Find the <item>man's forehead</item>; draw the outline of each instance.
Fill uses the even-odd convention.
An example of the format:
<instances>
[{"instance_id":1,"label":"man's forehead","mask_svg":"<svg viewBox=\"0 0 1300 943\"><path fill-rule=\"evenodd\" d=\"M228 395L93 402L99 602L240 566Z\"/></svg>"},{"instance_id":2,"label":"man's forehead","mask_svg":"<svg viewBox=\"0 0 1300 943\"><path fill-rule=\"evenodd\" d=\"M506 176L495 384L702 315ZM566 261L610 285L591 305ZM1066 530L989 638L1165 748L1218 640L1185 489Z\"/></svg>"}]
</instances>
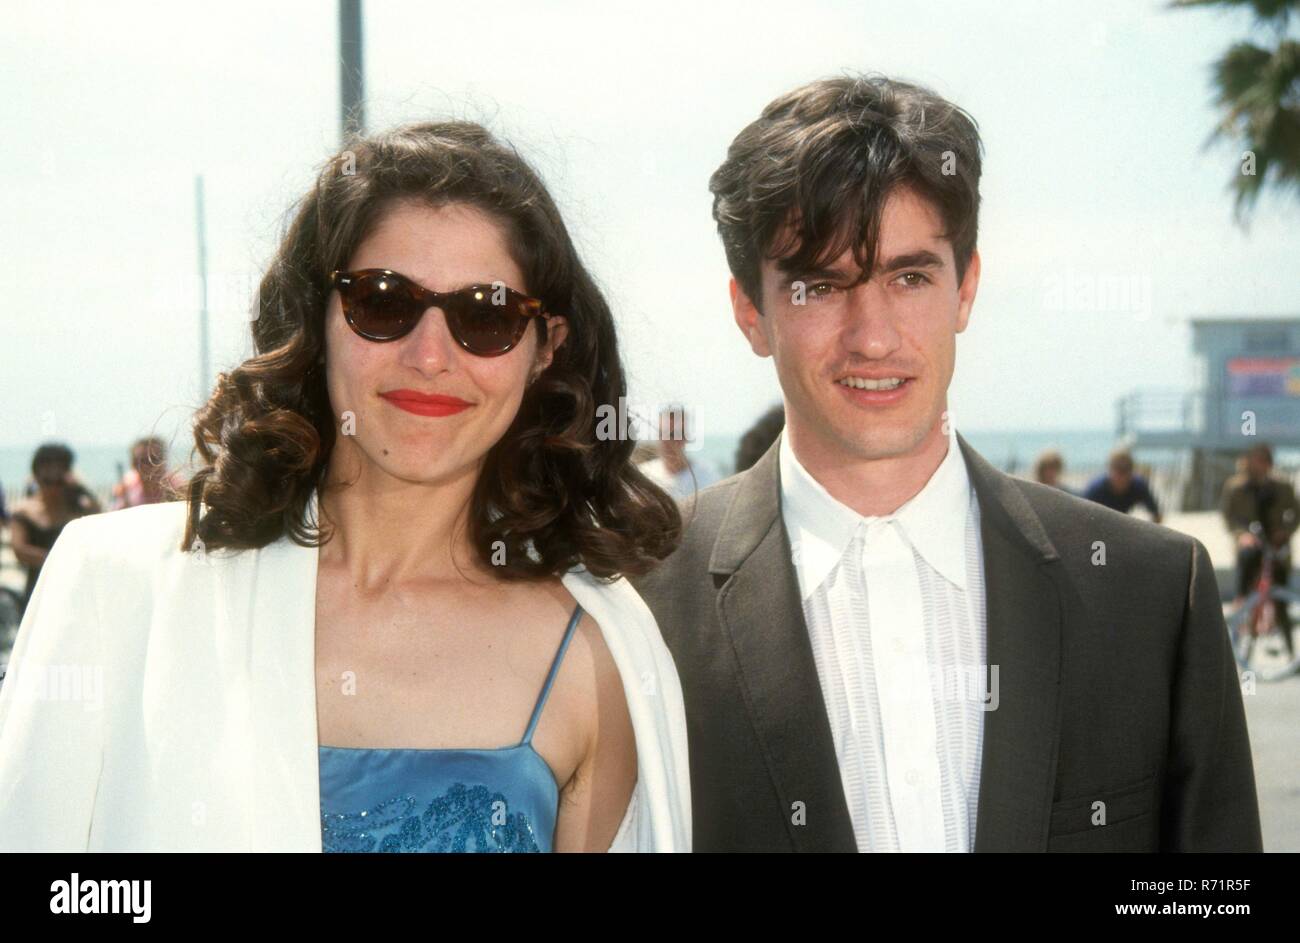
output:
<instances>
[{"instance_id":1,"label":"man's forehead","mask_svg":"<svg viewBox=\"0 0 1300 943\"><path fill-rule=\"evenodd\" d=\"M873 271L895 259L907 259L927 252L937 256L945 266L953 263L953 249L940 215L930 201L907 187L900 187L890 194L883 205L876 240ZM800 256L806 256L797 214L793 210L777 231L771 243L779 252L778 256L768 256L762 260L763 268L779 276L791 274L801 263ZM865 254L865 232L854 240L841 231L825 241L827 245L842 245L845 249L834 259L818 258L812 268L824 271L837 271L847 275L860 276L859 256ZM846 226L854 214L846 213Z\"/></svg>"}]
</instances>

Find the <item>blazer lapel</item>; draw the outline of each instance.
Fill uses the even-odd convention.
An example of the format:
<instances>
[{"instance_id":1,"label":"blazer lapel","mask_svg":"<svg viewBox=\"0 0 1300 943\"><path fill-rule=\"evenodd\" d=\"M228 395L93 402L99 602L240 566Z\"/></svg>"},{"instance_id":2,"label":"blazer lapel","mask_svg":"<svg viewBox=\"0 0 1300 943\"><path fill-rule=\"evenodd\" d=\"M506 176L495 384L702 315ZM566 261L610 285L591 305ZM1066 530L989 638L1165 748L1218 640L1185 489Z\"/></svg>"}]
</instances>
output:
<instances>
[{"instance_id":1,"label":"blazer lapel","mask_svg":"<svg viewBox=\"0 0 1300 943\"><path fill-rule=\"evenodd\" d=\"M803 613L788 540L780 510L778 450L776 444L743 477L722 522L710 562L710 573L726 577L717 596L718 618L733 647L740 668L743 693L772 779L785 811L787 828L795 848L801 851L857 851L834 744ZM805 824L796 824L796 814L803 809Z\"/></svg>"},{"instance_id":2,"label":"blazer lapel","mask_svg":"<svg viewBox=\"0 0 1300 943\"><path fill-rule=\"evenodd\" d=\"M985 582L988 663L998 669L998 705L985 714L975 851L1045 851L1057 755L1060 714L1061 601L1059 555L1019 488L956 434L979 503ZM802 801L807 813L807 825L787 824L793 843L799 850L856 850L827 714L801 605L780 507L778 452L774 445L740 482L718 533L709 571L725 578L718 595L718 616L735 649L749 710L773 780L784 805Z\"/></svg>"},{"instance_id":3,"label":"blazer lapel","mask_svg":"<svg viewBox=\"0 0 1300 943\"><path fill-rule=\"evenodd\" d=\"M997 707L986 712L974 851L1046 851L1057 756L1060 715L1061 603L1059 555L1016 484L977 453L958 432L957 436L980 507L985 582L988 664L998 668Z\"/></svg>"},{"instance_id":4,"label":"blazer lapel","mask_svg":"<svg viewBox=\"0 0 1300 943\"><path fill-rule=\"evenodd\" d=\"M231 690L231 695L247 705L246 732L250 763L243 778L250 833L246 842L253 851L321 852L319 775L315 677L315 608L318 549L301 547L286 536L250 554L227 585L224 632L242 640L242 690ZM308 515L317 513L314 493Z\"/></svg>"}]
</instances>

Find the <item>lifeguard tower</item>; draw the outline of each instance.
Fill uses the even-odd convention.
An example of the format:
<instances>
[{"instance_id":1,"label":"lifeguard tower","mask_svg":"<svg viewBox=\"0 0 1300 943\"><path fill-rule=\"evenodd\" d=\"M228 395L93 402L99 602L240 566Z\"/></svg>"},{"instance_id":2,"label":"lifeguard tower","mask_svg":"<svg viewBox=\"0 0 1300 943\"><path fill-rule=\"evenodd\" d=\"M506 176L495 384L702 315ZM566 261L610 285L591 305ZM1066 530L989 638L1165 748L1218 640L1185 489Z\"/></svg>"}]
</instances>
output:
<instances>
[{"instance_id":1,"label":"lifeguard tower","mask_svg":"<svg viewBox=\"0 0 1300 943\"><path fill-rule=\"evenodd\" d=\"M1183 453L1186 461L1182 492L1182 509L1189 511L1215 509L1225 480L1235 470L1236 458L1254 443L1267 442L1276 449L1300 449L1300 316L1284 318L1254 318L1208 317L1191 319L1193 350L1198 358L1196 388L1190 391L1140 390L1126 395L1117 404L1117 435L1135 451L1160 449Z\"/></svg>"}]
</instances>

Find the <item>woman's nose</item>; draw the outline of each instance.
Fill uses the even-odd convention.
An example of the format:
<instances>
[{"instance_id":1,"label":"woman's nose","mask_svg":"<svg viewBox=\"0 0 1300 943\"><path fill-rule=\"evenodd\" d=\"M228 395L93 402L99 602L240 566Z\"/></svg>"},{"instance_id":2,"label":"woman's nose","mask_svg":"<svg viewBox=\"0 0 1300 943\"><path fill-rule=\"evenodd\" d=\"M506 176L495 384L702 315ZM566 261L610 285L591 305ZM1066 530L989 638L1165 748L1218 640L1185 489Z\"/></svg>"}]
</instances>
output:
<instances>
[{"instance_id":1,"label":"woman's nose","mask_svg":"<svg viewBox=\"0 0 1300 943\"><path fill-rule=\"evenodd\" d=\"M398 342L401 346L400 361L423 372L445 370L455 356L456 343L449 330L443 308L432 306L423 312L420 320L412 331Z\"/></svg>"}]
</instances>

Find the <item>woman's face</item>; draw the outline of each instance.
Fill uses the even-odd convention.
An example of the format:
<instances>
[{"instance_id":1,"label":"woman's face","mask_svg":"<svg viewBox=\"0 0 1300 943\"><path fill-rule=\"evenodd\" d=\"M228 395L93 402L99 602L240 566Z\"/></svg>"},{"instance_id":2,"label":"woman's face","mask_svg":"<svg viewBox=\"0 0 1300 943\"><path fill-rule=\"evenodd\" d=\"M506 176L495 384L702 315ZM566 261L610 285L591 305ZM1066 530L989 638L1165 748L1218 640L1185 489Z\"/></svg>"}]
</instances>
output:
<instances>
[{"instance_id":1,"label":"woman's face","mask_svg":"<svg viewBox=\"0 0 1300 943\"><path fill-rule=\"evenodd\" d=\"M345 321L340 293L333 291L326 311L326 363L328 392L338 431L332 462L342 461L348 478L358 462L365 470L409 482L439 482L478 468L489 449L501 439L515 417L530 376L548 366L567 329L562 318L551 317L546 343L539 343L536 326L530 325L522 341L503 356L481 357L464 350L450 334L441 308L429 308L409 335L382 344L357 336ZM434 208L415 199L395 202L346 265L349 271L379 267L395 271L434 291L448 291L471 285L498 282L527 294L530 288L507 248L505 229L487 214L462 203ZM456 398L470 405L446 415L420 415L402 408L384 396L400 390Z\"/></svg>"},{"instance_id":2,"label":"woman's face","mask_svg":"<svg viewBox=\"0 0 1300 943\"><path fill-rule=\"evenodd\" d=\"M63 499L66 479L69 468L57 463L47 463L39 466L34 470L34 476L39 488L42 499L47 502L54 503Z\"/></svg>"}]
</instances>

